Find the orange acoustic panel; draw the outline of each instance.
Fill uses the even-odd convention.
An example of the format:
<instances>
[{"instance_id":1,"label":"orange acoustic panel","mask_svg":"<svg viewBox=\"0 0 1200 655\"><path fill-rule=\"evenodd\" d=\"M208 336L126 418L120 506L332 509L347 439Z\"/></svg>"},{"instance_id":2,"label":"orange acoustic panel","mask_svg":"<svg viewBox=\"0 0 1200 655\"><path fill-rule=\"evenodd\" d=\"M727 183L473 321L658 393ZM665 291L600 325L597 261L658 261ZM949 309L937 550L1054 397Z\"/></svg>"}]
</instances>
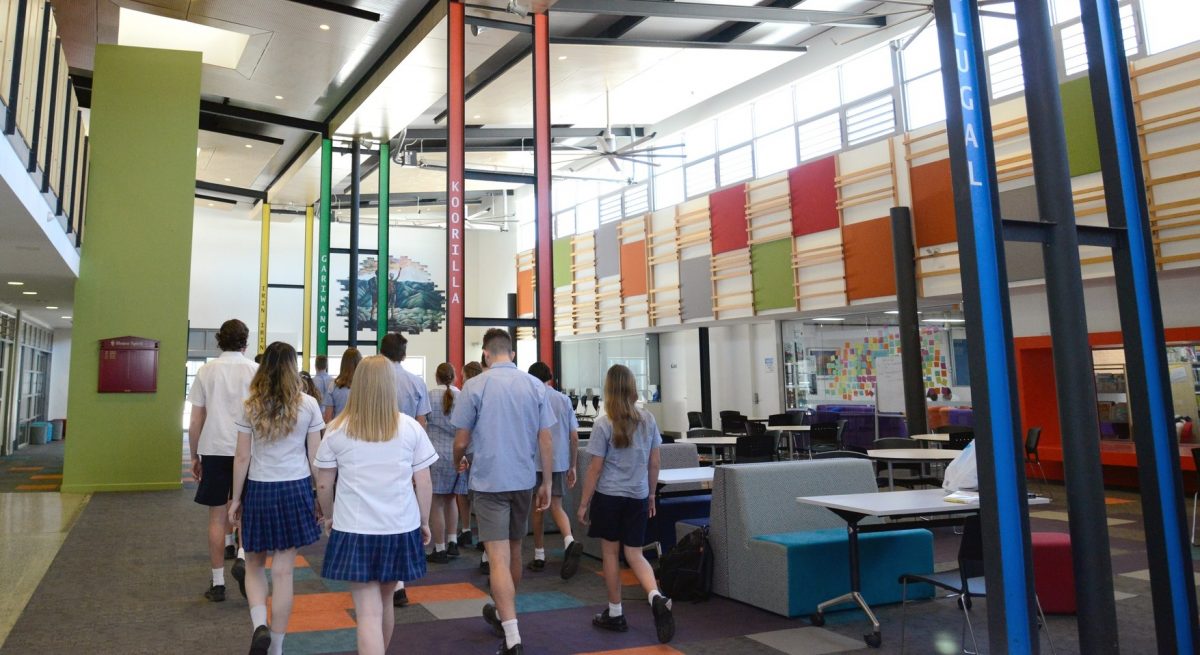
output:
<instances>
[{"instance_id":1,"label":"orange acoustic panel","mask_svg":"<svg viewBox=\"0 0 1200 655\"><path fill-rule=\"evenodd\" d=\"M518 316L523 316L534 313L534 269L522 270L517 272L517 310Z\"/></svg>"},{"instance_id":2,"label":"orange acoustic panel","mask_svg":"<svg viewBox=\"0 0 1200 655\"><path fill-rule=\"evenodd\" d=\"M746 188L744 184L713 192L709 197L712 244L712 252L715 255L748 247L746 200Z\"/></svg>"},{"instance_id":3,"label":"orange acoustic panel","mask_svg":"<svg viewBox=\"0 0 1200 655\"><path fill-rule=\"evenodd\" d=\"M648 290L647 279L647 252L645 239L620 245L620 253L621 297L627 298L646 294Z\"/></svg>"},{"instance_id":4,"label":"orange acoustic panel","mask_svg":"<svg viewBox=\"0 0 1200 655\"><path fill-rule=\"evenodd\" d=\"M788 173L793 236L800 236L837 228L839 224L839 216L837 208L836 167L835 158L832 156L807 163L792 169Z\"/></svg>"},{"instance_id":5,"label":"orange acoustic panel","mask_svg":"<svg viewBox=\"0 0 1200 655\"><path fill-rule=\"evenodd\" d=\"M890 220L886 217L847 225L842 228L843 234L847 297L850 301L896 295L893 249Z\"/></svg>"},{"instance_id":6,"label":"orange acoustic panel","mask_svg":"<svg viewBox=\"0 0 1200 655\"><path fill-rule=\"evenodd\" d=\"M910 179L913 201L913 219L915 226L916 247L925 247L957 242L956 223L950 163L949 158L910 168Z\"/></svg>"}]
</instances>

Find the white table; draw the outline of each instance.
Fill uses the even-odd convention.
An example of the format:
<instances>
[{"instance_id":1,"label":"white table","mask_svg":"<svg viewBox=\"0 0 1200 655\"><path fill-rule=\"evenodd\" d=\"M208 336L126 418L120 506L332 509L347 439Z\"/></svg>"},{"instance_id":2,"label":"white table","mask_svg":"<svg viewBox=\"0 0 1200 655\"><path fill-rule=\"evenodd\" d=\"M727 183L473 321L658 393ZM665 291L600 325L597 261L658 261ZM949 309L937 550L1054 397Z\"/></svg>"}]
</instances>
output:
<instances>
[{"instance_id":1,"label":"white table","mask_svg":"<svg viewBox=\"0 0 1200 655\"><path fill-rule=\"evenodd\" d=\"M685 468L679 468L663 469L659 470L658 485L660 488L667 485L693 483L706 483L711 484L714 477L714 467L689 467Z\"/></svg>"},{"instance_id":2,"label":"white table","mask_svg":"<svg viewBox=\"0 0 1200 655\"><path fill-rule=\"evenodd\" d=\"M887 463L888 468L889 490L894 492L893 464L898 462L903 463L918 463L949 462L960 455L962 451L916 448L898 448L896 449L871 449L867 451L867 456L873 460Z\"/></svg>"},{"instance_id":3,"label":"white table","mask_svg":"<svg viewBox=\"0 0 1200 655\"><path fill-rule=\"evenodd\" d=\"M812 426L809 425L767 425L767 431L774 430L788 432L808 432ZM794 459L794 442L793 438L789 437L788 442L789 459Z\"/></svg>"},{"instance_id":4,"label":"white table","mask_svg":"<svg viewBox=\"0 0 1200 655\"><path fill-rule=\"evenodd\" d=\"M940 516L975 513L981 508L978 503L951 503L944 500L948 492L941 489L925 489L921 490L881 492L803 497L796 498L798 503L824 507L847 522L850 586L851 592L819 604L816 612L809 618L814 626L824 625L824 609L846 602L852 602L858 605L872 623L873 632L863 636L868 646L877 647L881 644L880 624L861 594L858 535L864 532L877 532L915 527L933 527L957 523L958 519L945 518L941 520L914 522L889 522L860 526L858 522L869 516L894 518ZM1030 505L1049 504L1049 498L1034 497L1027 500Z\"/></svg>"},{"instance_id":5,"label":"white table","mask_svg":"<svg viewBox=\"0 0 1200 655\"><path fill-rule=\"evenodd\" d=\"M937 443L939 448L941 443L948 443L950 440L950 435L942 433L932 433L930 434L922 434L910 435L910 438L921 441Z\"/></svg>"},{"instance_id":6,"label":"white table","mask_svg":"<svg viewBox=\"0 0 1200 655\"><path fill-rule=\"evenodd\" d=\"M715 436L713 437L698 437L681 439L677 442L694 444L700 447L707 447L711 448L713 458L716 459L718 449L735 448L738 437L734 436Z\"/></svg>"}]
</instances>

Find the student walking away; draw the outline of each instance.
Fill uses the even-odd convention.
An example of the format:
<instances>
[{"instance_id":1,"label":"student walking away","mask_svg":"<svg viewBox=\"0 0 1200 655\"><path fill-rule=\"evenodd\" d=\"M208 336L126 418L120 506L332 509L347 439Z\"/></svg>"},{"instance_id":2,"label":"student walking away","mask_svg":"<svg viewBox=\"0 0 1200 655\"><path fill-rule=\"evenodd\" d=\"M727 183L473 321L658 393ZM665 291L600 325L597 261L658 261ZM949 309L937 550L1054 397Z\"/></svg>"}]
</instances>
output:
<instances>
[{"instance_id":1,"label":"student walking away","mask_svg":"<svg viewBox=\"0 0 1200 655\"><path fill-rule=\"evenodd\" d=\"M578 569L583 546L574 540L569 516L563 508L562 501L567 489L574 488L576 481L576 456L578 444L578 423L568 397L552 387L553 377L550 367L542 362L535 362L527 371L547 386L547 399L553 407L556 418L556 426L552 429L553 445L552 495L550 514L563 537L564 557L560 571L560 577L565 580L574 576ZM527 567L536 573L545 569L544 511L536 511L533 515L532 527L534 543L534 558ZM539 486L546 473L540 470L538 476Z\"/></svg>"},{"instance_id":2,"label":"student walking away","mask_svg":"<svg viewBox=\"0 0 1200 655\"><path fill-rule=\"evenodd\" d=\"M472 510L470 500L470 491L456 495L461 527L458 537L458 541L461 547L467 547L472 545L474 538L471 529ZM477 360L465 364L462 369L463 383L482 373L484 368ZM486 575L486 557L481 562L481 571ZM475 542L477 550L483 550L483 542ZM466 456L470 459L470 453Z\"/></svg>"},{"instance_id":3,"label":"student walking away","mask_svg":"<svg viewBox=\"0 0 1200 655\"><path fill-rule=\"evenodd\" d=\"M312 377L315 385L322 399L328 395L329 391L333 384L333 378L328 371L328 357L323 355L316 356L314 364L316 373Z\"/></svg>"},{"instance_id":4,"label":"student walking away","mask_svg":"<svg viewBox=\"0 0 1200 655\"><path fill-rule=\"evenodd\" d=\"M588 536L602 540L603 571L608 592L608 608L593 617L593 626L622 633L629 629L621 607L620 551L648 596L659 642L666 643L672 639L675 629L670 599L660 593L653 571L642 551L647 520L655 515L655 502L651 490L656 488L660 465L661 436L653 416L636 406L637 394L635 379L629 368L615 364L608 370L604 388L604 415L595 421L588 447L592 458L586 475L577 517L582 524L589 525Z\"/></svg>"},{"instance_id":5,"label":"student walking away","mask_svg":"<svg viewBox=\"0 0 1200 655\"><path fill-rule=\"evenodd\" d=\"M241 414L257 366L244 355L249 334L247 326L239 320L232 319L223 323L217 334L218 345L223 352L219 357L203 365L198 371L191 388L188 399L192 406L188 434L192 473L198 484L194 501L209 508L208 539L211 569L211 584L204 597L214 602L225 601L224 559L236 559L233 570L235 579L244 575L243 553L237 549L232 529L228 522L227 506L232 493L234 456L237 441L235 421Z\"/></svg>"},{"instance_id":6,"label":"student walking away","mask_svg":"<svg viewBox=\"0 0 1200 655\"><path fill-rule=\"evenodd\" d=\"M317 401L319 411L322 404L322 395L311 375L306 371L299 371L299 378L302 392Z\"/></svg>"},{"instance_id":7,"label":"student walking away","mask_svg":"<svg viewBox=\"0 0 1200 655\"><path fill-rule=\"evenodd\" d=\"M427 427L427 418L431 411L427 388L423 379L404 368L401 364L406 357L407 340L401 333L389 333L381 340L380 353L392 361L396 380L397 394L396 398L399 411L417 420L423 428Z\"/></svg>"},{"instance_id":8,"label":"student walking away","mask_svg":"<svg viewBox=\"0 0 1200 655\"><path fill-rule=\"evenodd\" d=\"M323 397L324 419L327 424L342 413L347 404L353 379L355 374L356 368L363 358L356 348L351 347L344 351L340 364L339 374L330 386L329 392Z\"/></svg>"},{"instance_id":9,"label":"student walking away","mask_svg":"<svg viewBox=\"0 0 1200 655\"><path fill-rule=\"evenodd\" d=\"M479 538L484 544L490 564L490 585L494 601L483 606L483 616L496 634L505 637L497 653L508 655L523 653L515 606L515 586L520 582L522 539L527 532L537 470L553 470L553 450L551 432L555 420L545 387L539 380L517 369L514 363L511 337L504 329L489 329L483 339L484 356L489 369L467 382L454 405L451 423L456 429L454 460L464 472L469 467L464 455L471 449L470 483L478 524ZM542 511L550 506L550 480L548 476L536 490L536 508Z\"/></svg>"},{"instance_id":10,"label":"student walking away","mask_svg":"<svg viewBox=\"0 0 1200 655\"><path fill-rule=\"evenodd\" d=\"M389 359L373 355L359 364L346 410L331 422L316 455L318 497L326 529L332 528L323 563L322 577L349 582L357 620L357 652L363 655L382 655L391 640L395 616L390 604L397 581L414 581L426 573L424 545L430 543L429 516L432 490L429 469L438 457L425 431L412 418L397 412L395 378Z\"/></svg>"},{"instance_id":11,"label":"student walking away","mask_svg":"<svg viewBox=\"0 0 1200 655\"><path fill-rule=\"evenodd\" d=\"M313 494L313 473L310 456L316 454L324 424L317 401L306 393L297 370L297 354L291 345L275 341L264 350L263 359L252 381L242 416L238 419L233 494L228 513L231 522L240 526L246 558L243 593L248 599L253 631L249 655L281 655L293 601L293 572L298 548L317 542L320 536ZM271 620L268 629L266 559L271 554Z\"/></svg>"},{"instance_id":12,"label":"student walking away","mask_svg":"<svg viewBox=\"0 0 1200 655\"><path fill-rule=\"evenodd\" d=\"M455 375L453 367L448 363L442 363L436 368L435 377L439 386L434 397L427 427L428 435L438 455L438 460L430 467L433 489L432 511L430 521L434 550L426 559L433 563L445 563L460 556L458 540L456 532L458 525L458 507L456 503L456 495L466 494L469 475L467 471L459 472L453 457L454 430L450 423L450 416L459 391L453 384Z\"/></svg>"}]
</instances>

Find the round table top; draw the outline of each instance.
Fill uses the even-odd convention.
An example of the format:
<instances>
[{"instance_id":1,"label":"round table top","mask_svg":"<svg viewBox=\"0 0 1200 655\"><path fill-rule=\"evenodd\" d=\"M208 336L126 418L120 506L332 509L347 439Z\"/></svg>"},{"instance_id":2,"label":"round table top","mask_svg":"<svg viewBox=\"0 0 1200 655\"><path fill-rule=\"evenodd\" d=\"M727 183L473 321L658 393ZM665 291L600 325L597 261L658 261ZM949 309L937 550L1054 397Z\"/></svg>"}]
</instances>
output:
<instances>
[{"instance_id":1,"label":"round table top","mask_svg":"<svg viewBox=\"0 0 1200 655\"><path fill-rule=\"evenodd\" d=\"M869 458L880 460L930 461L949 461L954 459L962 452L955 450L946 450L915 448L898 448L896 449L871 449L866 452Z\"/></svg>"},{"instance_id":2,"label":"round table top","mask_svg":"<svg viewBox=\"0 0 1200 655\"><path fill-rule=\"evenodd\" d=\"M910 438L923 441L940 442L949 442L950 438L950 434L940 433L932 433L928 434L922 434L910 435Z\"/></svg>"}]
</instances>

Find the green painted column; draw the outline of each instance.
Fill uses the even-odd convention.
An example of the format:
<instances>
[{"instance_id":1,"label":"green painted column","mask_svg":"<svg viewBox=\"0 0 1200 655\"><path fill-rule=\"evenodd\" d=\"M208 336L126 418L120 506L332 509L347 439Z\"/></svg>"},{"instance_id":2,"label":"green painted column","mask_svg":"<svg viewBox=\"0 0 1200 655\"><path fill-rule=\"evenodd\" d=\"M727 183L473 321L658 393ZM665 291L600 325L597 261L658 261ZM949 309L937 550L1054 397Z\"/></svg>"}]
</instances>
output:
<instances>
[{"instance_id":1,"label":"green painted column","mask_svg":"<svg viewBox=\"0 0 1200 655\"><path fill-rule=\"evenodd\" d=\"M87 235L81 253L80 274L75 290L68 415L71 431L66 447L62 492L161 490L180 488L182 443L181 414L184 404L184 377L187 343L190 268L201 66L201 53L101 45L96 48L90 124L90 176L87 192ZM159 340L156 393L98 394L99 340L125 335Z\"/></svg>"},{"instance_id":2,"label":"green painted column","mask_svg":"<svg viewBox=\"0 0 1200 655\"><path fill-rule=\"evenodd\" d=\"M390 254L389 240L390 214L390 168L391 162L389 142L385 139L380 144L380 162L378 182L378 253L377 286L378 291L377 304L377 345L381 346L382 339L388 330L389 302L389 286Z\"/></svg>"},{"instance_id":3,"label":"green painted column","mask_svg":"<svg viewBox=\"0 0 1200 655\"><path fill-rule=\"evenodd\" d=\"M321 153L321 181L320 194L318 280L317 293L318 297L317 320L318 331L316 351L316 355L328 355L329 324L330 256L332 184L332 139L323 138Z\"/></svg>"}]
</instances>

